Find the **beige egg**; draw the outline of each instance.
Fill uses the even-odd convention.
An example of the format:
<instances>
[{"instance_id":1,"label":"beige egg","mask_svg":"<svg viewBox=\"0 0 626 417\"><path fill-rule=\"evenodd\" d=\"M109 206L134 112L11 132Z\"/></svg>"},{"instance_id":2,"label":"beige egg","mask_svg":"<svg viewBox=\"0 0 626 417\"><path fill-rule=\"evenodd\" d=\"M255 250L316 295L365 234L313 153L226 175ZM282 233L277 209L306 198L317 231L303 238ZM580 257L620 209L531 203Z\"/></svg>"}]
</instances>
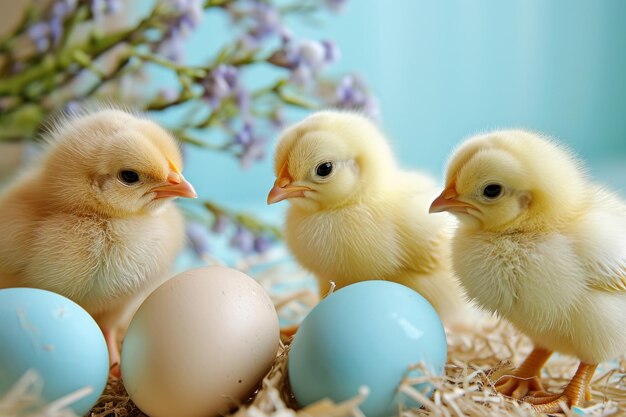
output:
<instances>
[{"instance_id":1,"label":"beige egg","mask_svg":"<svg viewBox=\"0 0 626 417\"><path fill-rule=\"evenodd\" d=\"M279 328L277 314L268 294L255 280L236 270L222 267L205 267L184 272L164 283L145 300L133 318L123 343L121 368L124 386L137 406L150 417L209 417L222 414L245 401L270 368L275 358L279 344Z\"/></svg>"}]
</instances>

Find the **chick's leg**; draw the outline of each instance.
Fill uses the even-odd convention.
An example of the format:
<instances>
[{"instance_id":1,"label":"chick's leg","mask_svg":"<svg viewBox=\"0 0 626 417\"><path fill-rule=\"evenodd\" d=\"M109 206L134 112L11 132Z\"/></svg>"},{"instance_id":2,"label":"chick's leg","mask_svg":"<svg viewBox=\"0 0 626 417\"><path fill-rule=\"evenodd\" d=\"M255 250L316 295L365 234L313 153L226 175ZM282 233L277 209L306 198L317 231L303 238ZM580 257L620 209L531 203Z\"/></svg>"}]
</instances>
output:
<instances>
[{"instance_id":1,"label":"chick's leg","mask_svg":"<svg viewBox=\"0 0 626 417\"><path fill-rule=\"evenodd\" d=\"M280 329L280 335L282 340L290 340L296 333L299 328L299 325L291 325L293 326L285 327Z\"/></svg>"},{"instance_id":2,"label":"chick's leg","mask_svg":"<svg viewBox=\"0 0 626 417\"><path fill-rule=\"evenodd\" d=\"M109 353L110 371L111 375L118 377L121 375L120 368L120 356L118 340L117 333L116 329L106 328L101 328L102 331L105 338Z\"/></svg>"},{"instance_id":3,"label":"chick's leg","mask_svg":"<svg viewBox=\"0 0 626 417\"><path fill-rule=\"evenodd\" d=\"M581 362L574 376L565 389L562 394L557 394L553 396L537 397L532 397L524 398L524 401L532 404L535 411L542 413L558 413L562 412L561 404L564 403L570 408L579 404L582 396L585 400L590 393L588 386L598 364L586 364Z\"/></svg>"},{"instance_id":4,"label":"chick's leg","mask_svg":"<svg viewBox=\"0 0 626 417\"><path fill-rule=\"evenodd\" d=\"M593 372L588 372L588 373L586 381L585 392L585 401L591 401L592 399L591 387L592 379L595 371L595 367Z\"/></svg>"},{"instance_id":5,"label":"chick's leg","mask_svg":"<svg viewBox=\"0 0 626 417\"><path fill-rule=\"evenodd\" d=\"M520 399L524 397L530 392L538 391L542 392L543 388L539 379L540 370L549 358L552 352L543 348L536 347L519 367L514 371L513 375L507 375L503 376L496 382L495 387L498 392L504 395L512 397L516 399Z\"/></svg>"},{"instance_id":6,"label":"chick's leg","mask_svg":"<svg viewBox=\"0 0 626 417\"><path fill-rule=\"evenodd\" d=\"M102 331L106 341L109 353L110 367L110 374L114 376L119 377L121 373L120 366L121 361L120 352L121 342L132 317L145 297L143 293L121 301L114 305L108 310L103 311L93 315L95 319Z\"/></svg>"}]
</instances>

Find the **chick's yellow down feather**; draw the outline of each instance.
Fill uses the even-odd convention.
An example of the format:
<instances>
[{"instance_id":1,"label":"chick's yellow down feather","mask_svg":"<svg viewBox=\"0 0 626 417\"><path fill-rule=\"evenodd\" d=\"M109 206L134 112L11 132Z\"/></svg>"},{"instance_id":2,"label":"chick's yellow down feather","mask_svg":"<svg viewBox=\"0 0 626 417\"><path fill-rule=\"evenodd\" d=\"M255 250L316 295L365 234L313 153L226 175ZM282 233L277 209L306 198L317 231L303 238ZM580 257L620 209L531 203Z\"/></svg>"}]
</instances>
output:
<instances>
[{"instance_id":1,"label":"chick's yellow down feather","mask_svg":"<svg viewBox=\"0 0 626 417\"><path fill-rule=\"evenodd\" d=\"M417 173L402 171L398 167L386 138L367 118L354 113L325 111L314 114L286 130L279 139L276 150L275 163L276 182L268 197L269 204L286 199L291 203L287 213L286 226L286 242L297 261L317 277L322 295L327 292L330 280L335 282L338 288L360 281L380 279L401 283L418 291L430 302L447 323L458 319L466 307L458 285L452 276L447 256L449 251L445 219L427 215L429 203L436 194L436 186L430 179Z\"/></svg>"},{"instance_id":2,"label":"chick's yellow down feather","mask_svg":"<svg viewBox=\"0 0 626 417\"><path fill-rule=\"evenodd\" d=\"M519 398L542 387L537 380L528 384L528 379L539 376L539 371L553 350L581 359L581 366L562 395L529 397L540 412L559 412L559 401L565 401L571 406L577 403L586 385L598 363L626 352L626 204L612 193L588 180L580 162L568 151L551 140L530 132L512 130L494 132L469 139L458 148L450 160L446 177L446 188L432 204L430 212L449 211L459 217L460 225L453 240L453 265L466 292L479 306L508 320L534 341L536 349L516 372L516 377L527 378L526 382L506 377L498 387L501 392Z\"/></svg>"},{"instance_id":3,"label":"chick's yellow down feather","mask_svg":"<svg viewBox=\"0 0 626 417\"><path fill-rule=\"evenodd\" d=\"M116 335L127 323L143 297L165 279L176 255L184 244L184 225L182 216L171 200L175 197L196 197L193 188L181 175L182 159L176 141L155 123L120 110L108 109L63 119L55 124L48 136L48 147L39 164L10 186L0 197L0 288L22 286L50 290L72 299L93 315L105 334L112 364L119 362Z\"/></svg>"}]
</instances>

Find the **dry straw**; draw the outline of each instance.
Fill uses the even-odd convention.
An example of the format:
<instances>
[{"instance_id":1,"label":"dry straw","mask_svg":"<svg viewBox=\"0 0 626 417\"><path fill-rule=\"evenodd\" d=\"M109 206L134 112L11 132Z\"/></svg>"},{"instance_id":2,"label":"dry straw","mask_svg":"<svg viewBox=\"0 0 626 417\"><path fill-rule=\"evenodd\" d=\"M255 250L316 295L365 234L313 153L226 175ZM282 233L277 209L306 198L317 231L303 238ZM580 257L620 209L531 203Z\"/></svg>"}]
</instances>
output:
<instances>
[{"instance_id":1,"label":"dry straw","mask_svg":"<svg viewBox=\"0 0 626 417\"><path fill-rule=\"evenodd\" d=\"M519 363L531 349L531 342L508 325L486 316L475 327L448 332L448 363L444 377L427 376L402 382L398 388L424 405L421 409L397 410L400 417L426 416L439 417L523 417L537 415L528 406L496 394L492 386L499 376L506 374L511 368L510 363ZM286 370L289 345L282 342L274 365L250 400L233 411L232 417L363 417L358 407L368 394L366 386L356 397L339 404L326 400L302 409L298 408L289 389ZM626 355L613 362L602 364L596 373L592 387L593 400L577 409L563 411L566 416L626 416ZM317 302L317 298L310 290L301 290L302 274L279 265L256 274L259 281L270 293L282 318L298 320ZM0 417L69 417L73 414L58 406L68 398L37 408L40 385L35 374L28 374L5 398L0 399ZM121 381L111 378L99 402L90 412L92 417L131 417L144 416L128 397ZM575 371L577 364L575 358L557 355L548 362L544 372L544 384L548 390L560 391ZM429 380L436 388L431 398L412 388L414 384ZM38 411L24 412L29 409Z\"/></svg>"}]
</instances>

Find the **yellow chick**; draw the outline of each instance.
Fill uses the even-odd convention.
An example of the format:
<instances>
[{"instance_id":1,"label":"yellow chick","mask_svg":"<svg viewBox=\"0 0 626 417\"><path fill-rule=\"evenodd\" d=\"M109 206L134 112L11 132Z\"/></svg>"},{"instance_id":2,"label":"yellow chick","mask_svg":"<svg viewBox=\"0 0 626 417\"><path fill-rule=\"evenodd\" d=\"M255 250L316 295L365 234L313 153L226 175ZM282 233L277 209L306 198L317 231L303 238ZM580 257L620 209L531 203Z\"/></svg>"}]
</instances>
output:
<instances>
[{"instance_id":1,"label":"yellow chick","mask_svg":"<svg viewBox=\"0 0 626 417\"><path fill-rule=\"evenodd\" d=\"M428 216L429 203L436 194L436 187L432 180L417 173L401 171L398 167L387 140L371 121L356 113L324 111L312 115L286 130L279 139L275 156L276 181L268 196L268 205L287 199L290 203L286 221L286 243L298 262L317 277L322 295L327 293L330 281L335 282L338 288L360 281L381 279L401 283L418 291L431 303L447 324L461 317L465 305L459 286L453 278L447 257L449 240L446 233L446 219Z\"/></svg>"},{"instance_id":2,"label":"yellow chick","mask_svg":"<svg viewBox=\"0 0 626 417\"><path fill-rule=\"evenodd\" d=\"M445 190L432 203L430 212L448 211L459 217L460 225L453 239L453 266L468 296L481 307L508 320L533 340L535 349L513 375L501 379L496 387L501 393L531 402L538 412L560 412L560 401L571 407L579 403L583 395L590 400L588 385L598 363L626 353L626 204L612 193L588 180L580 162L568 151L545 137L520 130L494 132L469 139L456 150L448 164ZM553 351L576 356L581 362L573 378L562 393L552 395L544 392L539 380L540 370Z\"/></svg>"},{"instance_id":3,"label":"yellow chick","mask_svg":"<svg viewBox=\"0 0 626 417\"><path fill-rule=\"evenodd\" d=\"M125 328L137 307L148 293L165 280L176 255L184 245L184 221L172 200L176 197L197 197L194 189L181 175L182 159L176 140L153 122L119 110L107 109L64 119L53 126L48 136L48 148L40 163L6 190L0 198L0 288L21 286L49 290L70 298L88 311L99 324L106 338L112 366L119 363L118 332Z\"/></svg>"}]
</instances>

